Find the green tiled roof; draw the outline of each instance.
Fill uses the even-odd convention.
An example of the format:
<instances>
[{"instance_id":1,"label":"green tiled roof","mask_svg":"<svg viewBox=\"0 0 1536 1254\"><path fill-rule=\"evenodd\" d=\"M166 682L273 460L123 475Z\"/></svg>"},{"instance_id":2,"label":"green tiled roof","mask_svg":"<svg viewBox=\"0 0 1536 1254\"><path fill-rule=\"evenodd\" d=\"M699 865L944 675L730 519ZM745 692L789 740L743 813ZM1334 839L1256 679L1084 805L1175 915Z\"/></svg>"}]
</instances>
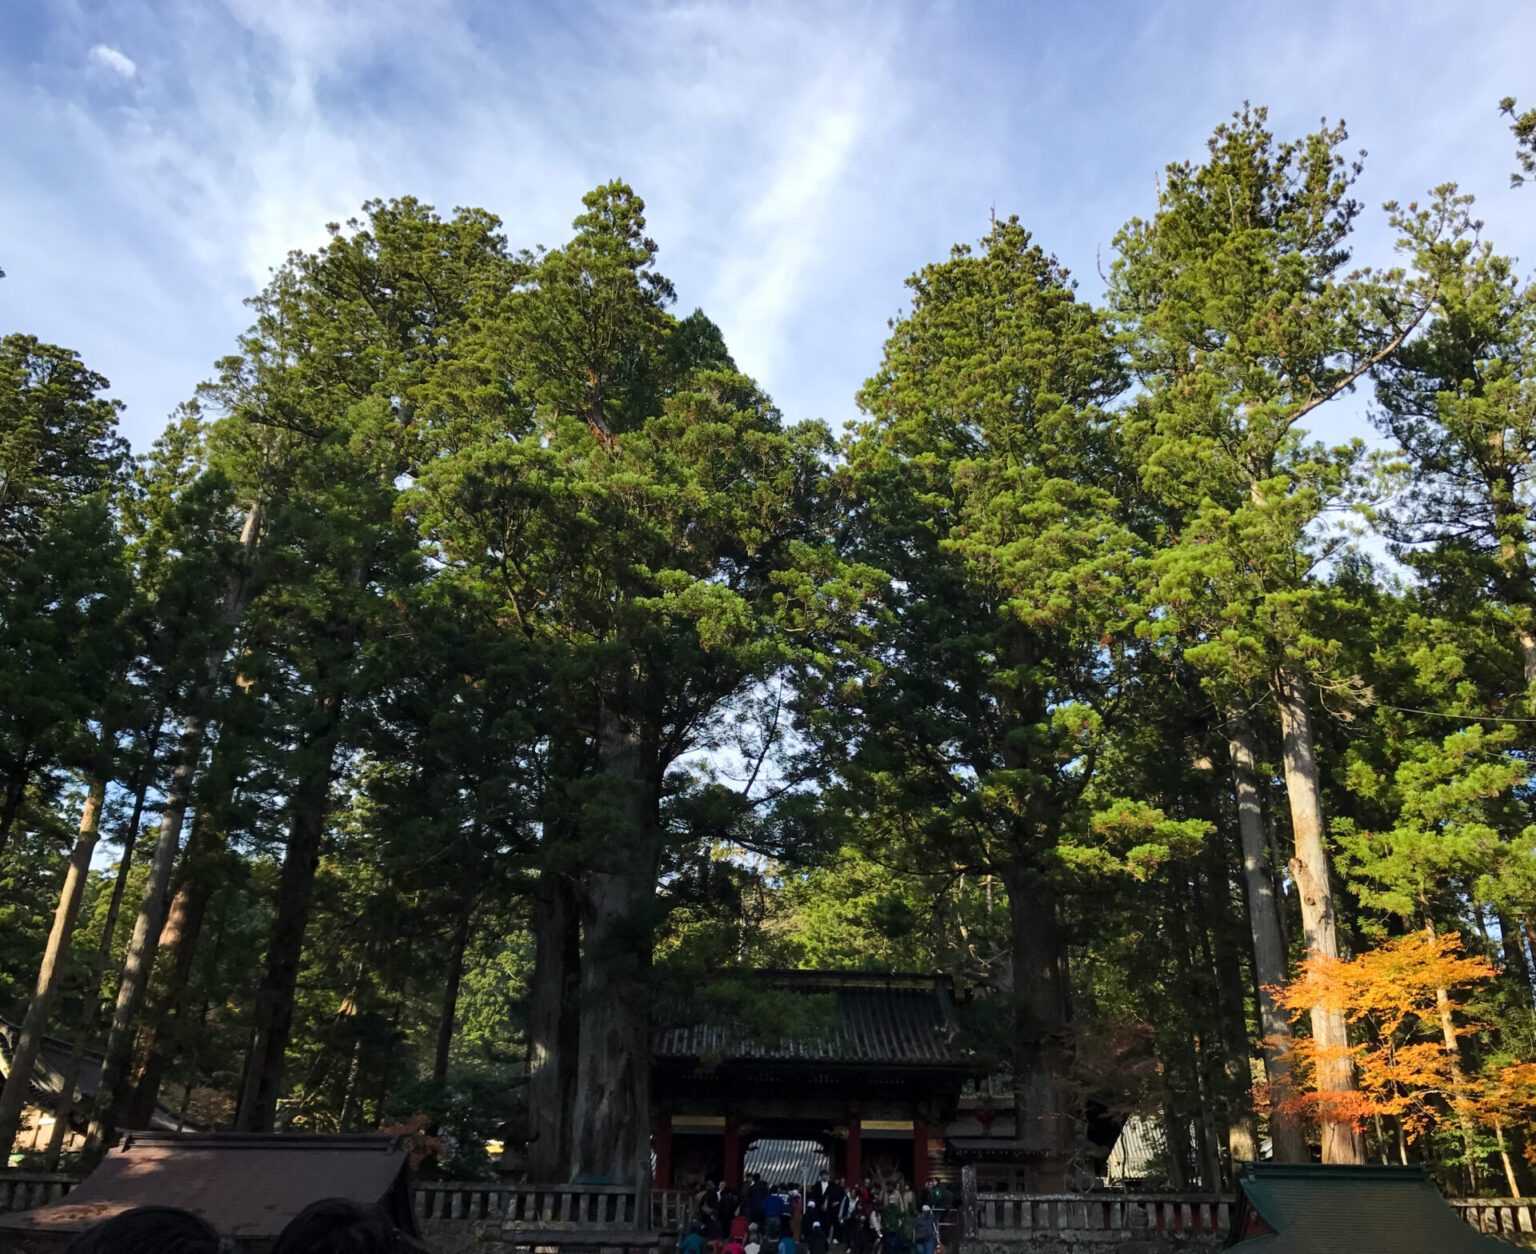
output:
<instances>
[{"instance_id":1,"label":"green tiled roof","mask_svg":"<svg viewBox=\"0 0 1536 1254\"><path fill-rule=\"evenodd\" d=\"M1422 1167L1357 1166L1258 1163L1246 1165L1239 1178L1239 1203L1228 1248L1246 1254L1510 1254L1511 1245L1473 1231L1445 1202ZM1271 1230L1241 1241L1241 1233L1254 1230L1249 1221L1254 1214Z\"/></svg>"}]
</instances>

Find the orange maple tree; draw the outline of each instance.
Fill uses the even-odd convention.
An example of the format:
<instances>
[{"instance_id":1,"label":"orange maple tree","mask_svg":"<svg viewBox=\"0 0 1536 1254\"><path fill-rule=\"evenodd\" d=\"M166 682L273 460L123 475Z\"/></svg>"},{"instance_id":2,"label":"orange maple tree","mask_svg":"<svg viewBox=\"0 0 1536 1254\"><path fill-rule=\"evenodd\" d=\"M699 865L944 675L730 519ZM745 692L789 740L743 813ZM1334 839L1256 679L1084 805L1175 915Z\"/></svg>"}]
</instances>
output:
<instances>
[{"instance_id":1,"label":"orange maple tree","mask_svg":"<svg viewBox=\"0 0 1536 1254\"><path fill-rule=\"evenodd\" d=\"M1315 1005L1342 1011L1353 1030L1348 1052L1356 1063L1358 1091L1327 1092L1309 1088L1286 1099L1289 1106L1311 1114L1356 1122L1375 1115L1396 1117L1410 1142L1426 1134L1447 1118L1488 1122L1499 1103L1489 1081L1463 1072L1455 1041L1480 1031L1480 1025L1460 1022L1455 1018L1466 1006L1464 992L1495 976L1496 969L1482 958L1463 954L1459 936L1414 932L1349 959L1309 958L1295 982L1276 990L1278 999L1299 1024ZM1321 1052L1311 1037L1296 1035L1291 1049L1305 1079L1314 1075ZM1532 1072L1531 1095L1536 1098L1536 1065L1526 1064ZM1519 1078L1511 1077L1510 1098Z\"/></svg>"}]
</instances>

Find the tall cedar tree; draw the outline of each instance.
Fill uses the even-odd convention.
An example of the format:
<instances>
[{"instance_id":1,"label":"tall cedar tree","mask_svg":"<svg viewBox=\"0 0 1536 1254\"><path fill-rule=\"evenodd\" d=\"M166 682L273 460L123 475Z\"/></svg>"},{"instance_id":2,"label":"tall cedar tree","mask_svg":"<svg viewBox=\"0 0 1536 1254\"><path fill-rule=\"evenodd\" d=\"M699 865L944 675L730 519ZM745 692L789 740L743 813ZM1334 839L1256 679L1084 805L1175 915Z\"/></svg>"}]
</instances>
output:
<instances>
[{"instance_id":1,"label":"tall cedar tree","mask_svg":"<svg viewBox=\"0 0 1536 1254\"><path fill-rule=\"evenodd\" d=\"M1130 222L1118 236L1111 291L1144 393L1126 417L1147 490L1181 515L1180 532L1157 556L1161 611L1153 630L1181 633L1189 659L1207 673L1216 701L1237 713L1252 706L1252 692L1266 691L1280 725L1282 760L1294 851L1289 870L1298 887L1307 954L1335 959L1341 948L1313 723L1314 686L1326 672L1329 646L1314 628L1314 571L1329 552L1316 541L1316 527L1350 484L1359 446L1331 450L1307 441L1298 423L1337 396L1400 344L1422 310L1405 309L1382 328L1362 316L1365 292L1347 271L1349 234L1359 208L1348 192L1358 167L1341 158L1342 126L1280 143L1267 128L1264 110L1244 110L1214 132L1206 163L1170 165L1155 215ZM1318 1085L1346 1102L1355 1085L1343 1015L1319 1006L1310 1019L1319 1048ZM1327 1162L1360 1162L1362 1142L1347 1114L1323 1119L1323 1156ZM1251 757L1234 738L1240 792Z\"/></svg>"},{"instance_id":2,"label":"tall cedar tree","mask_svg":"<svg viewBox=\"0 0 1536 1254\"><path fill-rule=\"evenodd\" d=\"M615 1180L644 1178L648 1161L648 986L659 874L674 834L661 817L683 756L730 744L737 710L754 687L783 665L788 644L775 625L775 572L792 557L827 437L819 425L785 429L767 399L731 364L718 332L700 313L679 321L666 312L672 289L654 268L655 244L644 235L643 203L627 186L614 182L589 194L570 244L543 257L487 335L489 362L506 404L486 407L480 389L470 389L458 420L443 422L450 451L424 467L418 498L423 528L445 571L492 608L504 628L548 651L552 670L543 889L536 900L536 967L530 1007L530 1090L541 1170ZM574 990L580 1001L574 1043L559 1002ZM554 1105L572 1093L568 1116Z\"/></svg>"},{"instance_id":3,"label":"tall cedar tree","mask_svg":"<svg viewBox=\"0 0 1536 1254\"><path fill-rule=\"evenodd\" d=\"M1058 1187L1077 1144L1068 950L1062 914L1060 849L1087 825L1084 797L1103 733L1103 709L1115 694L1134 594L1129 577L1137 545L1118 517L1108 417L1099 407L1123 386L1113 341L1099 313L1075 298L1070 278L1015 219L998 223L976 251L964 245L909 280L913 308L894 323L881 368L859 393L866 418L848 440L839 484L846 510L845 553L870 587L867 645L857 665L807 693L823 710L810 718L823 744L845 756L835 799L882 843L916 849L918 858L999 877L1007 891L1015 1015L1011 1049L1019 1130L1038 1186Z\"/></svg>"}]
</instances>

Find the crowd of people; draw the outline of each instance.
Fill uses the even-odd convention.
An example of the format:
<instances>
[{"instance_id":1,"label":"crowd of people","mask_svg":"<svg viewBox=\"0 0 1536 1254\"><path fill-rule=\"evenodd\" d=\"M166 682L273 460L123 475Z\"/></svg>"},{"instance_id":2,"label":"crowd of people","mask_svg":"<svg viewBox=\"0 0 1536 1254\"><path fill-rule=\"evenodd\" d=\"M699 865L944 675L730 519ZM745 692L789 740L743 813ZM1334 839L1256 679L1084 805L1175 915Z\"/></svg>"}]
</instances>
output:
<instances>
[{"instance_id":1,"label":"crowd of people","mask_svg":"<svg viewBox=\"0 0 1536 1254\"><path fill-rule=\"evenodd\" d=\"M951 1202L946 1187L940 1183L915 1191L898 1172L888 1177L867 1177L853 1184L824 1170L816 1181L803 1189L791 1184L773 1185L748 1172L740 1189L706 1180L695 1196L693 1221L679 1242L678 1254L828 1254L834 1245L855 1254L937 1254L941 1247L940 1219Z\"/></svg>"}]
</instances>

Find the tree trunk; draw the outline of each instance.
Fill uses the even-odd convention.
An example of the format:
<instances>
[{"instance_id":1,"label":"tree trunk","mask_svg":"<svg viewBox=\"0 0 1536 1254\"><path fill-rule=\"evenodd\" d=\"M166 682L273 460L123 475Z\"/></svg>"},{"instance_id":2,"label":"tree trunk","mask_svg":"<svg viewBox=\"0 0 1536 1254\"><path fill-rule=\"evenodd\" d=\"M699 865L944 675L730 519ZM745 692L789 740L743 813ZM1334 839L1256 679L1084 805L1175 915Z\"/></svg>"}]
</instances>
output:
<instances>
[{"instance_id":1,"label":"tree trunk","mask_svg":"<svg viewBox=\"0 0 1536 1254\"><path fill-rule=\"evenodd\" d=\"M1207 907L1205 912L1220 1029L1223 1086L1226 1110L1227 1152L1234 1174L1238 1164L1258 1158L1249 1045L1244 1008L1244 979L1234 919L1230 880L1225 852L1220 844L1213 843L1207 846L1206 871Z\"/></svg>"},{"instance_id":2,"label":"tree trunk","mask_svg":"<svg viewBox=\"0 0 1536 1254\"><path fill-rule=\"evenodd\" d=\"M1283 767L1291 818L1294 852L1290 867L1299 896L1308 957L1339 958L1336 916L1321 800L1321 781L1304 678L1293 669L1283 666L1276 675L1276 697L1281 724ZM1329 1094L1353 1093L1357 1087L1354 1062L1350 1053L1347 1026L1342 1010L1319 1006L1310 1011L1311 1026L1318 1055L1316 1066L1324 1163L1356 1164L1364 1162L1363 1141L1351 1118L1338 1116L1331 1108Z\"/></svg>"},{"instance_id":3,"label":"tree trunk","mask_svg":"<svg viewBox=\"0 0 1536 1254\"><path fill-rule=\"evenodd\" d=\"M580 951L579 918L570 883L563 875L547 868L542 871L533 904L531 923L535 950L528 1005L528 1099L529 1117L528 1172L533 1182L562 1183L570 1166L570 1115L574 1101L576 1062L579 1046Z\"/></svg>"},{"instance_id":4,"label":"tree trunk","mask_svg":"<svg viewBox=\"0 0 1536 1254\"><path fill-rule=\"evenodd\" d=\"M138 839L164 718L163 710L155 720L146 745L146 757L136 770L133 785L133 807L124 832L122 853L82 1004L81 1017L61 1079L59 1103L45 1156L44 1170L56 1171L77 1107L76 1089L88 1040L93 1037L101 1021L101 986L110 959Z\"/></svg>"},{"instance_id":5,"label":"tree trunk","mask_svg":"<svg viewBox=\"0 0 1536 1254\"><path fill-rule=\"evenodd\" d=\"M1068 1087L1072 1059L1066 940L1060 921L1055 887L1041 871L1015 862L998 868L1009 898L1015 996L1015 1044L1014 1079L1018 1138L1029 1156L1027 1187L1035 1191L1056 1192L1064 1190L1066 1170L1074 1149L1073 1106Z\"/></svg>"},{"instance_id":6,"label":"tree trunk","mask_svg":"<svg viewBox=\"0 0 1536 1254\"><path fill-rule=\"evenodd\" d=\"M603 840L600 868L587 870L579 892L584 943L581 966L579 1043L571 1138L570 1178L600 1180L642 1188L650 1183L649 1039L650 906L654 899L656 870L656 809L658 789L648 768L655 755L647 752L639 729L606 707L600 714L598 745L600 778L609 794L600 812L612 817L612 828L602 833L583 830L583 841Z\"/></svg>"},{"instance_id":7,"label":"tree trunk","mask_svg":"<svg viewBox=\"0 0 1536 1254\"><path fill-rule=\"evenodd\" d=\"M206 718L195 706L185 721L140 908L122 971L87 1147L93 1155L104 1152L115 1138L127 1090L134 1040L134 1028L153 967L156 943L164 923L172 871L206 733ZM225 626L232 631L242 617L251 592L251 559L257 548L264 517L264 507L258 502L248 508L241 535L242 563L226 584L222 617ZM222 642L206 656L203 698L211 694L217 682L226 652Z\"/></svg>"},{"instance_id":8,"label":"tree trunk","mask_svg":"<svg viewBox=\"0 0 1536 1254\"><path fill-rule=\"evenodd\" d=\"M1499 548L1500 596L1513 611L1512 630L1521 658L1528 708L1536 710L1536 604L1536 586L1533 582L1527 549L1529 541L1529 515L1519 500L1513 469L1506 465L1489 479L1490 501ZM1503 431L1493 437L1494 452L1502 462L1506 454Z\"/></svg>"},{"instance_id":9,"label":"tree trunk","mask_svg":"<svg viewBox=\"0 0 1536 1254\"><path fill-rule=\"evenodd\" d=\"M89 1136L89 1148L96 1153L110 1148L121 1120L134 1041L134 1030L153 967L156 943L164 922L170 879L204 739L203 718L194 714L187 719L178 748L177 761L169 786L139 910L122 969Z\"/></svg>"},{"instance_id":10,"label":"tree trunk","mask_svg":"<svg viewBox=\"0 0 1536 1254\"><path fill-rule=\"evenodd\" d=\"M159 950L169 958L166 984L147 1012L139 1033L139 1060L134 1070L132 1095L125 1112L124 1125L131 1129L146 1128L153 1116L164 1076L171 1018L185 991L190 978L197 942L213 887L204 881L180 884L173 899L160 935Z\"/></svg>"},{"instance_id":11,"label":"tree trunk","mask_svg":"<svg viewBox=\"0 0 1536 1254\"><path fill-rule=\"evenodd\" d=\"M1502 1118L1495 1121L1496 1142L1510 1197L1520 1198L1522 1194L1516 1171L1509 1151Z\"/></svg>"},{"instance_id":12,"label":"tree trunk","mask_svg":"<svg viewBox=\"0 0 1536 1254\"><path fill-rule=\"evenodd\" d=\"M72 941L98 835L107 782L107 768L104 762L93 776L83 808L76 841L71 852L52 925L38 972L34 994L15 1040L7 1078L0 1095L0 1147L8 1155L19 1128L21 1114L31 1091L35 1066L52 1009L67 970L72 950ZM100 752L106 757L112 737L104 732Z\"/></svg>"},{"instance_id":13,"label":"tree trunk","mask_svg":"<svg viewBox=\"0 0 1536 1254\"><path fill-rule=\"evenodd\" d=\"M644 969L649 966L649 951L636 943L635 919L655 885L634 873L590 871L582 893L582 920L585 943L581 972L581 1009L576 1084L571 1134L571 1179L642 1187L648 1182L650 1145L648 1003Z\"/></svg>"},{"instance_id":14,"label":"tree trunk","mask_svg":"<svg viewBox=\"0 0 1536 1254\"><path fill-rule=\"evenodd\" d=\"M1469 1197L1479 1191L1479 1173L1477 1169L1476 1140L1474 1129L1465 1109L1460 1105L1468 1096L1466 1077L1463 1066L1458 1034L1452 1013L1448 988L1437 984L1435 991L1437 1016L1441 1031L1443 1045L1449 1058L1452 1077L1453 1095L1452 1107L1462 1139L1467 1162ZM1420 905L1425 911L1424 933L1432 943L1437 939L1437 931L1428 911L1428 902L1421 899Z\"/></svg>"},{"instance_id":15,"label":"tree trunk","mask_svg":"<svg viewBox=\"0 0 1536 1254\"><path fill-rule=\"evenodd\" d=\"M1530 968L1525 952L1524 941L1519 926L1512 915L1501 909L1497 913L1504 967L1521 991L1526 1008L1531 1009L1533 994Z\"/></svg>"},{"instance_id":16,"label":"tree trunk","mask_svg":"<svg viewBox=\"0 0 1536 1254\"><path fill-rule=\"evenodd\" d=\"M1273 1159L1280 1162L1305 1162L1309 1158L1304 1130L1297 1114L1283 1104L1292 1094L1291 1062L1292 1036L1290 1021L1276 999L1275 991L1288 980L1288 964L1268 851L1259 784L1257 738L1249 721L1239 714L1228 719L1229 749L1240 839L1242 868L1251 937L1260 1036L1259 1045L1271 1094L1269 1121Z\"/></svg>"},{"instance_id":17,"label":"tree trunk","mask_svg":"<svg viewBox=\"0 0 1536 1254\"><path fill-rule=\"evenodd\" d=\"M475 902L472 895L464 904L460 918L452 938L438 1028L432 1078L441 1081L448 1073L452 1042L454 1035L457 1002L464 964L465 953L470 937Z\"/></svg>"},{"instance_id":18,"label":"tree trunk","mask_svg":"<svg viewBox=\"0 0 1536 1254\"><path fill-rule=\"evenodd\" d=\"M291 799L287 842L278 887L263 980L255 1003L255 1028L235 1127L240 1131L271 1131L281 1090L285 1054L292 1028L296 987L328 811L334 759L340 732L341 692L333 686L318 698L312 730L302 750L300 774Z\"/></svg>"},{"instance_id":19,"label":"tree trunk","mask_svg":"<svg viewBox=\"0 0 1536 1254\"><path fill-rule=\"evenodd\" d=\"M6 777L3 799L0 803L0 856L3 856L16 820L20 812L31 773L30 765L24 760Z\"/></svg>"},{"instance_id":20,"label":"tree trunk","mask_svg":"<svg viewBox=\"0 0 1536 1254\"><path fill-rule=\"evenodd\" d=\"M201 932L215 885L219 861L226 849L226 835L223 824L224 806L204 804L197 813L182 860L178 882L156 945L165 978L144 1016L138 1035L139 1048L132 1097L125 1114L125 1125L130 1128L146 1128L155 1111L165 1070L170 1024L189 983ZM208 774L219 774L217 761Z\"/></svg>"}]
</instances>

